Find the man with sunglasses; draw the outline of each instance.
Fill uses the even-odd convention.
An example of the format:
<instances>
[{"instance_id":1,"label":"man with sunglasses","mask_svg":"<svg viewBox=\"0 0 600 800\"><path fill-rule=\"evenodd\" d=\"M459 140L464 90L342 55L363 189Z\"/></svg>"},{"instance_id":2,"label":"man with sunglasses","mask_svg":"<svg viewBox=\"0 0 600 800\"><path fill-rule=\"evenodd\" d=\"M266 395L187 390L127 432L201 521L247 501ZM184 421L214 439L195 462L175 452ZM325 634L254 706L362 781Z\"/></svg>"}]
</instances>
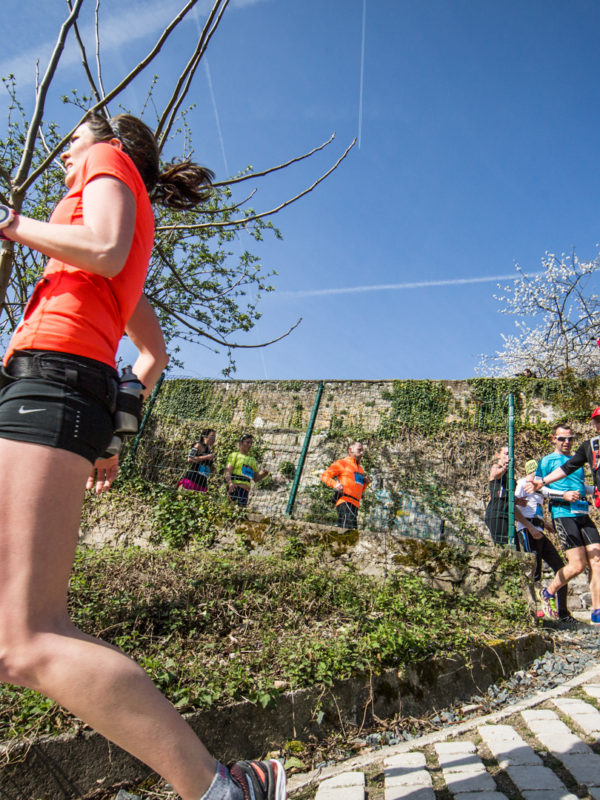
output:
<instances>
[{"instance_id":1,"label":"man with sunglasses","mask_svg":"<svg viewBox=\"0 0 600 800\"><path fill-rule=\"evenodd\" d=\"M563 497L564 493L547 488L543 489L541 493L527 491L527 486L538 467L538 462L532 459L525 463L525 476L518 481L515 490L515 502L521 499L526 502L520 509L515 506L515 519L519 544L523 551L535 554L536 558L534 580L537 584L542 578L542 562L546 563L554 574L564 566L564 561L550 538L545 535L545 531L554 532L552 524L544 520L543 509L543 498ZM556 592L556 613L558 617L558 628L565 629L578 626L578 622L568 611L568 587L565 585Z\"/></svg>"},{"instance_id":2,"label":"man with sunglasses","mask_svg":"<svg viewBox=\"0 0 600 800\"><path fill-rule=\"evenodd\" d=\"M592 600L591 622L600 624L600 534L588 514L583 468L585 462L591 465L595 486L599 486L600 475L597 476L598 446L594 452L594 444L599 445L598 437L583 443L570 458L573 435L569 425L557 425L553 431L554 452L541 460L532 483L536 491L553 483L552 489L564 492L562 497L552 497L550 501L551 512L556 531L568 563L558 571L553 580L540 594L544 610L552 616L556 616L556 592L578 574L590 568L590 589ZM592 414L592 423L597 433L600 433L600 406ZM598 497L598 491L589 486L587 493L595 492Z\"/></svg>"}]
</instances>

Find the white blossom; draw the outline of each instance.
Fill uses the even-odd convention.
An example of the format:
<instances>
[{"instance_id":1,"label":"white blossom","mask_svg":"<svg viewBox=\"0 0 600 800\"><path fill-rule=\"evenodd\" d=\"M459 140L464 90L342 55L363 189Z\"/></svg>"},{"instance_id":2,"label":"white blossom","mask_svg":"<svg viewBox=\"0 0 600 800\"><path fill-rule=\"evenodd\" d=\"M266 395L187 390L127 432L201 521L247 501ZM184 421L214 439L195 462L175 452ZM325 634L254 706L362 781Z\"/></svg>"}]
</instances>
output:
<instances>
[{"instance_id":1,"label":"white blossom","mask_svg":"<svg viewBox=\"0 0 600 800\"><path fill-rule=\"evenodd\" d=\"M503 294L494 296L503 306L500 311L517 317L515 323L516 333L502 336L504 348L491 356L482 356L477 372L484 374L509 377L530 370L539 377L556 377L570 375L589 377L600 373L600 349L596 342L600 335L600 297L589 291L593 276L600 267L600 257L588 262L581 262L574 252L571 256L548 254L542 260L542 271L528 275L517 265L517 276L513 284L502 287Z\"/></svg>"}]
</instances>

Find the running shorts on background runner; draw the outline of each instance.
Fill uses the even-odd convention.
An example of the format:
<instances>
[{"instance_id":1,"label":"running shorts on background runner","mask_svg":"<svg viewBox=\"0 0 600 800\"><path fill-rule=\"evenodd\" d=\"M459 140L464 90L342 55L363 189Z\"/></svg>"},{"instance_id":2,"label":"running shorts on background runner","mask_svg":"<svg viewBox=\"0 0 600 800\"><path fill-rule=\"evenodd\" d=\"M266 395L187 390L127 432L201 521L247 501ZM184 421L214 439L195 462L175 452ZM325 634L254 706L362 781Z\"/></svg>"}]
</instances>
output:
<instances>
[{"instance_id":1,"label":"running shorts on background runner","mask_svg":"<svg viewBox=\"0 0 600 800\"><path fill-rule=\"evenodd\" d=\"M553 520L554 524L562 549L566 550L590 545L600 543L600 535L594 523L588 515L578 515L569 517L558 517Z\"/></svg>"}]
</instances>

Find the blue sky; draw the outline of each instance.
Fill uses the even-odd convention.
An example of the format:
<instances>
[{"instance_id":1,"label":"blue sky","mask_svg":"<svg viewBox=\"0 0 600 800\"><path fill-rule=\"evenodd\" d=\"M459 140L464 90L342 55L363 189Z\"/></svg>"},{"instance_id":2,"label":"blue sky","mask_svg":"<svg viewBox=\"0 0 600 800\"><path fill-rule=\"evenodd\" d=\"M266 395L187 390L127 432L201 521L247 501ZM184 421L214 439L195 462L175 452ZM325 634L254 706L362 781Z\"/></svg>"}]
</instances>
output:
<instances>
[{"instance_id":1,"label":"blue sky","mask_svg":"<svg viewBox=\"0 0 600 800\"><path fill-rule=\"evenodd\" d=\"M513 274L515 261L528 271L537 271L543 253L577 250L581 258L595 257L600 234L598 171L600 115L600 5L594 0L297 0L239 0L231 4L208 50L207 68L200 69L192 92L195 156L222 177L251 165L259 170L311 149L336 131L336 141L322 153L267 180L257 181L256 208L269 208L302 190L331 165L360 131L360 142L339 169L312 193L273 218L285 238L253 247L268 268L277 269L276 292L262 301L263 319L242 341L253 343L275 337L302 315L302 325L287 339L262 351L237 351L238 378L463 378L473 376L481 353L495 351L513 327L512 319L499 314L494 277ZM106 73L128 70L180 4L177 0L103 1ZM38 55L44 67L63 3L4 1L12 25L0 58L0 73L16 72L24 97L32 97L33 62ZM225 360L202 347L185 347L183 375L218 377ZM58 101L79 73L76 52L68 50L48 115L71 123L74 113ZM179 67L184 40L198 34L193 19L161 56L159 93ZM144 99L144 80L126 99L134 112ZM0 114L6 109L6 95L0 95Z\"/></svg>"}]
</instances>

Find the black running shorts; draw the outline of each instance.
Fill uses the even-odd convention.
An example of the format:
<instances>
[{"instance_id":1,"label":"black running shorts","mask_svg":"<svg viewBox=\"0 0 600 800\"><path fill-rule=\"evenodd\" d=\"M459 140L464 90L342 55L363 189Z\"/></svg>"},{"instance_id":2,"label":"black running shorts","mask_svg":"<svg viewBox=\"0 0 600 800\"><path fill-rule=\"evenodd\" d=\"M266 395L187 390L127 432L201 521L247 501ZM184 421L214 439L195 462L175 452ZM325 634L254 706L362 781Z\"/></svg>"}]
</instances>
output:
<instances>
[{"instance_id":1,"label":"black running shorts","mask_svg":"<svg viewBox=\"0 0 600 800\"><path fill-rule=\"evenodd\" d=\"M231 500L235 502L241 506L247 506L249 501L249 489L246 488L240 485L234 484L229 496Z\"/></svg>"},{"instance_id":2,"label":"black running shorts","mask_svg":"<svg viewBox=\"0 0 600 800\"><path fill-rule=\"evenodd\" d=\"M7 368L2 370L2 380L3 386L0 390L0 438L46 445L81 455L92 463L104 453L111 440L113 431L113 415L108 403L66 383L43 377L13 377L10 361ZM74 369L81 369L81 363L73 362ZM115 371L105 366L109 377ZM85 383L85 369L81 376ZM104 365L100 364L100 375Z\"/></svg>"},{"instance_id":3,"label":"black running shorts","mask_svg":"<svg viewBox=\"0 0 600 800\"><path fill-rule=\"evenodd\" d=\"M575 548L587 546L600 543L600 535L594 523L588 515L584 514L580 515L567 517L556 517L553 521L561 546L564 551Z\"/></svg>"}]
</instances>

